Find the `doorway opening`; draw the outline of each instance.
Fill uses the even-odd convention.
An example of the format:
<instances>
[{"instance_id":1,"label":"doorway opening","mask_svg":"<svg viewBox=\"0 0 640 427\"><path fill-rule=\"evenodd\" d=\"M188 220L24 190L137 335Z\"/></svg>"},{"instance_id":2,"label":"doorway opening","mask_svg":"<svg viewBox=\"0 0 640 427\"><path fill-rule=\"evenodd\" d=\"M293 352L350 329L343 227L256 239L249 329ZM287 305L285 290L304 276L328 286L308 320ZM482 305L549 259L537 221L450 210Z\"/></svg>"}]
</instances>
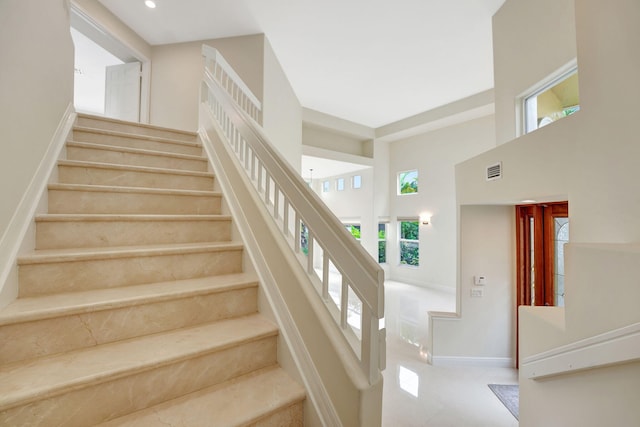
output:
<instances>
[{"instance_id":1,"label":"doorway opening","mask_svg":"<svg viewBox=\"0 0 640 427\"><path fill-rule=\"evenodd\" d=\"M569 241L569 228L568 201L551 203L523 205L516 206L517 290L516 314L519 306L564 306L564 245ZM517 313L516 338L516 366L519 366L519 316Z\"/></svg>"},{"instance_id":2,"label":"doorway opening","mask_svg":"<svg viewBox=\"0 0 640 427\"><path fill-rule=\"evenodd\" d=\"M569 231L568 202L562 202L516 206L517 260L517 305L542 306L564 306L564 244L568 243Z\"/></svg>"},{"instance_id":3,"label":"doorway opening","mask_svg":"<svg viewBox=\"0 0 640 427\"><path fill-rule=\"evenodd\" d=\"M74 71L74 107L79 112L104 116L129 121L146 123L149 121L148 100L150 77L150 61L126 45L110 33L78 7L71 4L71 35L75 46Z\"/></svg>"}]
</instances>

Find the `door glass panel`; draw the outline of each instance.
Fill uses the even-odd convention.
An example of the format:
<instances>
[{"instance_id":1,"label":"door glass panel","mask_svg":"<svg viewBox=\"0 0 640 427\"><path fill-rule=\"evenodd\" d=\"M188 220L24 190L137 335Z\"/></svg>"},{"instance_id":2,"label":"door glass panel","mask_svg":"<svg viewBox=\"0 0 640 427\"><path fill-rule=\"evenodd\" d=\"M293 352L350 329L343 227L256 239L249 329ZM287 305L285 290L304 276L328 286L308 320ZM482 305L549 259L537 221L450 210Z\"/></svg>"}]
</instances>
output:
<instances>
[{"instance_id":1,"label":"door glass panel","mask_svg":"<svg viewBox=\"0 0 640 427\"><path fill-rule=\"evenodd\" d=\"M554 306L564 306L564 297L565 293L564 288L565 269L564 260L564 247L569 238L569 223L568 218L556 217L554 220L554 246L555 250L554 271Z\"/></svg>"},{"instance_id":2,"label":"door glass panel","mask_svg":"<svg viewBox=\"0 0 640 427\"><path fill-rule=\"evenodd\" d=\"M535 231L534 218L530 216L529 220L530 236L529 242L530 264L530 292L531 306L535 305L535 249Z\"/></svg>"}]
</instances>

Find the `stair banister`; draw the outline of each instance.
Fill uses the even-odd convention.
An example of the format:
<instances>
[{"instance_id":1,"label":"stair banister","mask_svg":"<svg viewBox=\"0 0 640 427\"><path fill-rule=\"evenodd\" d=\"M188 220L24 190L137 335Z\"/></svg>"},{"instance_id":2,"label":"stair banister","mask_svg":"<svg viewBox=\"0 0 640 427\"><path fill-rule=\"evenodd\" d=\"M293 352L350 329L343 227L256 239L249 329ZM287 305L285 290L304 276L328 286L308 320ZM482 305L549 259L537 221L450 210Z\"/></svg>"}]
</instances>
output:
<instances>
[{"instance_id":1,"label":"stair banister","mask_svg":"<svg viewBox=\"0 0 640 427\"><path fill-rule=\"evenodd\" d=\"M378 382L385 365L385 331L378 326L384 315L384 273L381 267L345 229L342 224L300 176L271 144L258 123L261 107L256 98L241 81L216 50L208 46L204 46L205 67L202 100L208 107L248 176L261 196L283 235L289 240L291 249L298 254L311 280L320 283L316 289L325 306L331 312L336 324L358 359L362 372L371 384ZM352 331L346 321L347 298L350 288L361 302L360 338ZM342 276L342 304L335 306L328 296L328 267L330 261ZM313 267L313 252L314 242L321 248L323 278L319 282ZM300 221L309 229L309 256L302 256L300 241ZM226 84L229 79L233 81L232 85Z\"/></svg>"}]
</instances>

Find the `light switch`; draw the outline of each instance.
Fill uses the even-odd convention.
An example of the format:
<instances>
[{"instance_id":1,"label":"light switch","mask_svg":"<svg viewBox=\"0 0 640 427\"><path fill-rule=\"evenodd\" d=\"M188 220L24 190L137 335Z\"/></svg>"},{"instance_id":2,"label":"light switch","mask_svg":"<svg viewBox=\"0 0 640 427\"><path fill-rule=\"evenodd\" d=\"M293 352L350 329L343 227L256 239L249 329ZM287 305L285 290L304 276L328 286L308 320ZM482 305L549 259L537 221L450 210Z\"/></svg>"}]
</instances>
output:
<instances>
[{"instance_id":1,"label":"light switch","mask_svg":"<svg viewBox=\"0 0 640 427\"><path fill-rule=\"evenodd\" d=\"M483 289L480 289L475 288L471 289L471 297L474 298L478 298L483 297Z\"/></svg>"},{"instance_id":2,"label":"light switch","mask_svg":"<svg viewBox=\"0 0 640 427\"><path fill-rule=\"evenodd\" d=\"M486 276L481 275L478 275L474 276L474 284L477 286L482 286L486 285L486 280L487 282Z\"/></svg>"}]
</instances>

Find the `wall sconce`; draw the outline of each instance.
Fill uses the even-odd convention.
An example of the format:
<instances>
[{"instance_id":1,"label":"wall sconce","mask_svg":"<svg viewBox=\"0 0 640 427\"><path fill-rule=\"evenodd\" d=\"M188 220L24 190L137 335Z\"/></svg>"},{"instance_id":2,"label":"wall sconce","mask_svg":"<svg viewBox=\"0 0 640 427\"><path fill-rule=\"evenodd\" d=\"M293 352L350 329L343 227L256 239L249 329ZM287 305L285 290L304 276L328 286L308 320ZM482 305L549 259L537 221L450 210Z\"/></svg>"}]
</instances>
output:
<instances>
[{"instance_id":1,"label":"wall sconce","mask_svg":"<svg viewBox=\"0 0 640 427\"><path fill-rule=\"evenodd\" d=\"M421 214L420 217L420 222L424 225L429 225L431 222L431 215L427 214Z\"/></svg>"}]
</instances>

